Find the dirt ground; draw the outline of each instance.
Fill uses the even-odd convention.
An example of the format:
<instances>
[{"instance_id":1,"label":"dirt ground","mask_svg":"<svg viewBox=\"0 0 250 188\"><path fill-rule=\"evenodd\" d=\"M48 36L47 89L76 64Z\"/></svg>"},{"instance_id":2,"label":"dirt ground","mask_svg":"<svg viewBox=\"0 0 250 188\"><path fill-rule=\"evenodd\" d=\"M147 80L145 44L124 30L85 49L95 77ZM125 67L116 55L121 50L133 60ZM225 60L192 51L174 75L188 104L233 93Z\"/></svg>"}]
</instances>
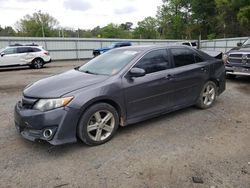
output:
<instances>
[{"instance_id":1,"label":"dirt ground","mask_svg":"<svg viewBox=\"0 0 250 188\"><path fill-rule=\"evenodd\" d=\"M65 71L83 63L75 61L55 62L40 70L33 70L28 68L8 69L0 70L0 174L0 188L15 187L46 187L51 188L66 187L99 187L103 188L112 187L172 188L250 188L250 77L241 78L227 81L227 89L218 99L216 104L208 110L202 110L192 107L119 129L115 137L109 142L103 145L95 147L89 147L81 143L71 144L54 147L45 143L34 143L26 140L17 134L13 121L13 109L16 102L21 99L22 89L29 83L51 75ZM192 176L201 179L204 183L193 183Z\"/></svg>"}]
</instances>

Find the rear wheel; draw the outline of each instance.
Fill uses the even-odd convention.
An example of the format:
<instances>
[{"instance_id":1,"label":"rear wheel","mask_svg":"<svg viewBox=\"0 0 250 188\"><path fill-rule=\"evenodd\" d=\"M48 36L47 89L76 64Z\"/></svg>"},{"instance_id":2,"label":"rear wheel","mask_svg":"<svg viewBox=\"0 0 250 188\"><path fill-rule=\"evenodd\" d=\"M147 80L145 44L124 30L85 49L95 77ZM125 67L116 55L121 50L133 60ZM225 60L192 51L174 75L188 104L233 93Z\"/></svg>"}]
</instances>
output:
<instances>
[{"instance_id":1,"label":"rear wheel","mask_svg":"<svg viewBox=\"0 0 250 188\"><path fill-rule=\"evenodd\" d=\"M211 81L208 81L203 87L196 105L200 108L203 109L205 109L211 107L214 103L216 99L217 95L217 87L215 83Z\"/></svg>"},{"instance_id":2,"label":"rear wheel","mask_svg":"<svg viewBox=\"0 0 250 188\"><path fill-rule=\"evenodd\" d=\"M44 62L41 58L37 58L33 60L31 64L31 68L38 69L42 68L44 64Z\"/></svg>"},{"instance_id":3,"label":"rear wheel","mask_svg":"<svg viewBox=\"0 0 250 188\"><path fill-rule=\"evenodd\" d=\"M104 103L99 103L92 106L85 111L82 116L79 123L77 132L79 137L82 141L88 145L99 145L104 143L110 140L114 135L118 127L119 121L119 117L117 112L115 108L112 106L108 104Z\"/></svg>"}]
</instances>

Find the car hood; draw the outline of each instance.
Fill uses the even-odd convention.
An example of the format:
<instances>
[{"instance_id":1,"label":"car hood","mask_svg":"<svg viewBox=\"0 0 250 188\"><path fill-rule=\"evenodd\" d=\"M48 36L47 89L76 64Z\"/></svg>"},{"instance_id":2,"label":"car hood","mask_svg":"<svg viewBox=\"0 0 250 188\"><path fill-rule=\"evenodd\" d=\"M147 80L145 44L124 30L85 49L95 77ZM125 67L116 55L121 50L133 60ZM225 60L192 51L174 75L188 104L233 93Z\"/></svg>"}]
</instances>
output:
<instances>
[{"instance_id":1,"label":"car hood","mask_svg":"<svg viewBox=\"0 0 250 188\"><path fill-rule=\"evenodd\" d=\"M55 98L60 97L70 92L95 84L102 82L108 78L108 76L102 75L96 75L84 73L76 70L71 70L61 74L55 75L38 81L34 83L29 85L24 89L23 94L23 95L27 97L40 98Z\"/></svg>"},{"instance_id":2,"label":"car hood","mask_svg":"<svg viewBox=\"0 0 250 188\"><path fill-rule=\"evenodd\" d=\"M250 48L248 45L247 47L235 48L231 49L228 53L239 53L237 52L242 53L240 52L245 53L250 53Z\"/></svg>"}]
</instances>

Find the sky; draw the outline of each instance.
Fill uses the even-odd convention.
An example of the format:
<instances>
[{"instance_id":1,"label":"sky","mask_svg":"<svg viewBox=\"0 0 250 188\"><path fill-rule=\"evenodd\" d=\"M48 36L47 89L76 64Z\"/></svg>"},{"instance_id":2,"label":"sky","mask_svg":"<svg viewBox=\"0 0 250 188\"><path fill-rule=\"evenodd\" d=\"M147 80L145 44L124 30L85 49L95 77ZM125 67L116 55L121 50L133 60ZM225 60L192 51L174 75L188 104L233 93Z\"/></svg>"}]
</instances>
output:
<instances>
[{"instance_id":1,"label":"sky","mask_svg":"<svg viewBox=\"0 0 250 188\"><path fill-rule=\"evenodd\" d=\"M74 29L92 29L97 26L101 26L102 27L110 23L120 24L127 22L132 22L135 26L137 22L142 20L148 16L155 16L157 11L158 6L162 5L162 0L0 0L0 27L10 26L14 27L16 22L25 16L25 15L34 13L39 11L48 13L59 21L61 27L66 27Z\"/></svg>"}]
</instances>

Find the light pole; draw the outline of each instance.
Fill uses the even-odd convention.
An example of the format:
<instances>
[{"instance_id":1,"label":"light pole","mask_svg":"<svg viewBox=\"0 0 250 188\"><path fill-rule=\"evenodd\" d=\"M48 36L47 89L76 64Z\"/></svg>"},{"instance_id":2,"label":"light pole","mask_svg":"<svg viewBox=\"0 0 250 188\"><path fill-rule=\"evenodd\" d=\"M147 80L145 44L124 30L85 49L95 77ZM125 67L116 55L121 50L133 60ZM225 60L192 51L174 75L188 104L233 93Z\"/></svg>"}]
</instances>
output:
<instances>
[{"instance_id":1,"label":"light pole","mask_svg":"<svg viewBox=\"0 0 250 188\"><path fill-rule=\"evenodd\" d=\"M45 37L44 26L43 27L43 22L41 14L41 10L37 11L39 12L39 18L38 16L40 23L41 21L42 33L43 39Z\"/></svg>"}]
</instances>

